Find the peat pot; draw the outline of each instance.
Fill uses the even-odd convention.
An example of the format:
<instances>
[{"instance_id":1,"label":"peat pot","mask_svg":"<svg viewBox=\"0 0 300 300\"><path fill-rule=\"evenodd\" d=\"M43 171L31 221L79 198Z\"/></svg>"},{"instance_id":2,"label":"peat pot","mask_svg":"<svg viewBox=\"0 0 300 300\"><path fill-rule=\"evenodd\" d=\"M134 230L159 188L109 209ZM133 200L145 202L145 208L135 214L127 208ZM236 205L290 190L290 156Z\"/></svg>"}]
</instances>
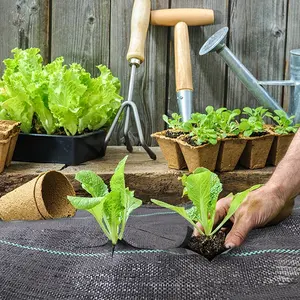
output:
<instances>
[{"instance_id":1,"label":"peat pot","mask_svg":"<svg viewBox=\"0 0 300 300\"><path fill-rule=\"evenodd\" d=\"M246 146L247 142L247 140L236 137L231 137L233 138L226 138L222 140L221 141L218 157L216 166L216 170L221 172L226 171L233 171L235 168Z\"/></svg>"},{"instance_id":2,"label":"peat pot","mask_svg":"<svg viewBox=\"0 0 300 300\"><path fill-rule=\"evenodd\" d=\"M52 163L59 163L69 165L77 165L86 161L105 156L104 140L105 142L106 131L102 130L92 132L76 136L58 135L34 134L28 134L20 133L16 146L13 158L13 160L18 161Z\"/></svg>"},{"instance_id":3,"label":"peat pot","mask_svg":"<svg viewBox=\"0 0 300 300\"><path fill-rule=\"evenodd\" d=\"M174 138L166 137L166 132L168 131L163 131L161 132L153 133L151 136L155 138L157 142L161 149L163 155L167 162L169 168L171 168L179 170L186 168L187 166L181 150L176 138Z\"/></svg>"},{"instance_id":4,"label":"peat pot","mask_svg":"<svg viewBox=\"0 0 300 300\"><path fill-rule=\"evenodd\" d=\"M270 151L274 137L274 135L270 134L266 134L262 136L250 137L244 137L247 141L247 143L245 149L242 154L240 160L240 164L245 167L251 169L255 169L264 168L266 164Z\"/></svg>"},{"instance_id":5,"label":"peat pot","mask_svg":"<svg viewBox=\"0 0 300 300\"><path fill-rule=\"evenodd\" d=\"M220 146L220 141L215 145L210 144L206 144L198 146L192 146L188 143L183 140L185 138L178 138L177 140L179 144L185 160L187 164L189 172L193 172L196 168L201 167L207 168L211 171L214 171L216 167L217 159Z\"/></svg>"},{"instance_id":6,"label":"peat pot","mask_svg":"<svg viewBox=\"0 0 300 300\"><path fill-rule=\"evenodd\" d=\"M274 135L274 139L272 145L268 158L268 163L277 166L286 153L291 142L295 135L294 133L289 134L279 135L275 133Z\"/></svg>"}]
</instances>

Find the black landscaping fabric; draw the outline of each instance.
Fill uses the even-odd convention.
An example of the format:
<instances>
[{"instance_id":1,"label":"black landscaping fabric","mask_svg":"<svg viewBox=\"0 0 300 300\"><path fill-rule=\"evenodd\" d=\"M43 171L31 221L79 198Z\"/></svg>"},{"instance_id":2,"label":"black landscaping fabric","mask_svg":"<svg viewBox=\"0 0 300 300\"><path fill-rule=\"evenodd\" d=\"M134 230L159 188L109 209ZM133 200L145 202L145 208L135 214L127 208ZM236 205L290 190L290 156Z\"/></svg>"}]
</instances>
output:
<instances>
[{"instance_id":1,"label":"black landscaping fabric","mask_svg":"<svg viewBox=\"0 0 300 300\"><path fill-rule=\"evenodd\" d=\"M185 241L188 224L179 216L163 209L146 207L137 210L130 219L126 230L125 239L129 244L118 244L112 259L111 247L99 229L97 222L87 213L79 211L74 218L59 220L27 222L0 222L0 299L18 300L47 299L175 299L300 299L300 201L297 200L292 216L278 225L252 231L243 246L220 255L210 262L192 251L180 247Z\"/></svg>"}]
</instances>

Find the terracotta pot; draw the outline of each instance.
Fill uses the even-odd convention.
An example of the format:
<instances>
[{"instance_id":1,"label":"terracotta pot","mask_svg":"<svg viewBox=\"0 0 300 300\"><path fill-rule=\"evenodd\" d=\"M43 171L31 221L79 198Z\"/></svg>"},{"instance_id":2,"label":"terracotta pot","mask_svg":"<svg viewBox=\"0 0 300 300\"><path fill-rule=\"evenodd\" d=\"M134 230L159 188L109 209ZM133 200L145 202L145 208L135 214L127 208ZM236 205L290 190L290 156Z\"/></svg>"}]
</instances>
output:
<instances>
[{"instance_id":1,"label":"terracotta pot","mask_svg":"<svg viewBox=\"0 0 300 300\"><path fill-rule=\"evenodd\" d=\"M166 159L169 168L178 169L178 170L186 168L186 163L179 145L178 144L176 139L174 138L165 137L166 131L162 131L162 132L153 133L151 136L155 138L157 142L160 147L164 157Z\"/></svg>"},{"instance_id":2,"label":"terracotta pot","mask_svg":"<svg viewBox=\"0 0 300 300\"><path fill-rule=\"evenodd\" d=\"M272 145L268 158L268 163L277 166L286 153L291 142L292 141L295 134L293 133L289 134L281 135L275 133L274 135L274 139Z\"/></svg>"},{"instance_id":3,"label":"terracotta pot","mask_svg":"<svg viewBox=\"0 0 300 300\"><path fill-rule=\"evenodd\" d=\"M39 176L5 195L0 200L0 217L3 221L18 220L38 220L58 218L73 216L76 210L70 203L67 198L68 195L75 196L75 192L72 185L66 177L62 173L55 171L48 171L50 172L40 174Z\"/></svg>"},{"instance_id":4,"label":"terracotta pot","mask_svg":"<svg viewBox=\"0 0 300 300\"><path fill-rule=\"evenodd\" d=\"M216 170L221 171L230 171L234 170L246 146L247 142L247 140L240 138L236 137L234 138L226 138L222 140L221 141L216 167Z\"/></svg>"},{"instance_id":5,"label":"terracotta pot","mask_svg":"<svg viewBox=\"0 0 300 300\"><path fill-rule=\"evenodd\" d=\"M255 137L245 137L243 138L247 140L247 142L246 146L241 156L240 160L240 164L245 167L251 169L255 169L264 168L266 164L267 160L272 144L274 137L274 135L270 134L266 134L266 135Z\"/></svg>"},{"instance_id":6,"label":"terracotta pot","mask_svg":"<svg viewBox=\"0 0 300 300\"><path fill-rule=\"evenodd\" d=\"M196 168L201 167L207 168L211 171L215 170L218 154L220 146L220 140L216 145L208 144L194 147L185 142L182 138L178 138L177 141L180 146L182 152L185 160L187 164L189 172L193 172Z\"/></svg>"}]
</instances>

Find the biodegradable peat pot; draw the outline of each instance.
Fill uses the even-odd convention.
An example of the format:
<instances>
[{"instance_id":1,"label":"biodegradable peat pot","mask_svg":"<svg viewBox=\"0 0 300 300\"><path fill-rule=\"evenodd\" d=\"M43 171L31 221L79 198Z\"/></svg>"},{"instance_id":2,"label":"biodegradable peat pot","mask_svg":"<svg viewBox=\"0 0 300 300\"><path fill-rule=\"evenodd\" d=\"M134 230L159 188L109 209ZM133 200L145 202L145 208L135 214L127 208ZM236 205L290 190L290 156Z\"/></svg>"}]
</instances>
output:
<instances>
[{"instance_id":1,"label":"biodegradable peat pot","mask_svg":"<svg viewBox=\"0 0 300 300\"><path fill-rule=\"evenodd\" d=\"M211 171L215 170L218 154L220 146L220 141L215 145L210 144L206 144L199 146L192 146L188 143L184 141L184 138L178 138L177 141L180 146L182 152L185 160L187 164L189 172L193 172L196 168L201 167L207 168Z\"/></svg>"},{"instance_id":2,"label":"biodegradable peat pot","mask_svg":"<svg viewBox=\"0 0 300 300\"><path fill-rule=\"evenodd\" d=\"M0 173L3 171L5 166L7 167L10 165L20 130L20 123L18 122L7 120L0 120Z\"/></svg>"},{"instance_id":3,"label":"biodegradable peat pot","mask_svg":"<svg viewBox=\"0 0 300 300\"><path fill-rule=\"evenodd\" d=\"M230 171L234 170L246 146L247 142L247 140L238 138L239 137L234 137L232 138L226 138L222 140L221 141L218 157L216 166L216 170L221 171Z\"/></svg>"},{"instance_id":4,"label":"biodegradable peat pot","mask_svg":"<svg viewBox=\"0 0 300 300\"><path fill-rule=\"evenodd\" d=\"M295 135L294 133L287 134L281 135L274 133L274 138L270 152L268 158L268 163L277 166L286 153L288 149L288 148L292 141Z\"/></svg>"},{"instance_id":5,"label":"biodegradable peat pot","mask_svg":"<svg viewBox=\"0 0 300 300\"><path fill-rule=\"evenodd\" d=\"M240 164L245 167L251 169L255 169L264 168L266 164L267 160L272 144L274 137L274 135L270 134L266 134L262 136L250 137L245 137L243 138L247 140L247 142L246 146L241 156L240 160Z\"/></svg>"},{"instance_id":6,"label":"biodegradable peat pot","mask_svg":"<svg viewBox=\"0 0 300 300\"><path fill-rule=\"evenodd\" d=\"M160 147L164 157L166 159L169 168L177 169L178 170L186 168L187 166L181 150L176 138L174 138L166 137L166 132L168 131L163 131L161 132L154 133L150 136L155 138L157 142Z\"/></svg>"},{"instance_id":7,"label":"biodegradable peat pot","mask_svg":"<svg viewBox=\"0 0 300 300\"><path fill-rule=\"evenodd\" d=\"M84 134L76 136L58 135L36 134L28 134L20 133L19 136L13 158L16 161L36 162L53 163L60 163L68 165L77 165L83 162L105 156L104 140L105 142L106 131L102 130L99 130L94 132Z\"/></svg>"},{"instance_id":8,"label":"biodegradable peat pot","mask_svg":"<svg viewBox=\"0 0 300 300\"><path fill-rule=\"evenodd\" d=\"M49 172L40 174L40 175L27 183L12 191L0 198L0 219L4 221L17 220L38 220L58 218L74 216L76 210L74 208L70 203L67 198L68 195L75 196L75 192L72 185L66 177L62 173L55 171L49 171Z\"/></svg>"}]
</instances>

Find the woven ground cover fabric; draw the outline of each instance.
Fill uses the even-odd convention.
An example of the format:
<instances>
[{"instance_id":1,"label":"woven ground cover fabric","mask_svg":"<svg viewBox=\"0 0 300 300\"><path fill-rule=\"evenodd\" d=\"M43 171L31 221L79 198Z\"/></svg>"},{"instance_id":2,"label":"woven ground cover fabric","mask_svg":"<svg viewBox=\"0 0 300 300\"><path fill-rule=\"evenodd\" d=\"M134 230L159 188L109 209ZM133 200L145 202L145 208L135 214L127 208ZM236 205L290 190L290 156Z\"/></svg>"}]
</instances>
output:
<instances>
[{"instance_id":1,"label":"woven ground cover fabric","mask_svg":"<svg viewBox=\"0 0 300 300\"><path fill-rule=\"evenodd\" d=\"M128 223L125 239L130 245L118 244L113 259L111 255L111 248L106 239L101 233L95 220L86 213L80 212L72 219L29 222L0 222L0 299L24 300L41 299L195 299L300 299L300 202L297 201L292 216L278 225L252 231L243 246L218 256L211 262L187 249L177 248L184 242L187 231L187 223L179 216L163 209L144 207L134 212Z\"/></svg>"}]
</instances>

